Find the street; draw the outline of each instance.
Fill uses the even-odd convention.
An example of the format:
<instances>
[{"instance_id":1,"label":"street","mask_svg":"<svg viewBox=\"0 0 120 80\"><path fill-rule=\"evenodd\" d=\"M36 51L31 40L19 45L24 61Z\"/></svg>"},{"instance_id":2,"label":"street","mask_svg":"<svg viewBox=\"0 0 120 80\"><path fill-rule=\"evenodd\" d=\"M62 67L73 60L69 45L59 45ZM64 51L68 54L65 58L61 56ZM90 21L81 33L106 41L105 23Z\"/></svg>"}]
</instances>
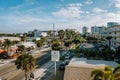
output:
<instances>
[{"instance_id":1,"label":"street","mask_svg":"<svg viewBox=\"0 0 120 80\"><path fill-rule=\"evenodd\" d=\"M36 66L37 64L35 71L34 70L35 77L36 79L41 80L45 80L45 78L46 78L52 74L54 74L54 62L50 61L51 57L51 55L50 48L45 48L43 49L34 51L32 55L36 58ZM14 60L13 61L0 67L0 78L12 80L25 80L24 73L25 75L24 71L20 70L17 69L15 65ZM66 51L62 51L62 55L63 55L68 52ZM60 62L57 62L57 69L58 67Z\"/></svg>"},{"instance_id":2,"label":"street","mask_svg":"<svg viewBox=\"0 0 120 80\"><path fill-rule=\"evenodd\" d=\"M4 78L2 79L6 78L4 79L17 80L21 80L24 76L24 72L22 70L18 70L15 65L14 60L12 62L4 65L0 67L0 78ZM38 65L40 67L42 65L47 61L49 61L47 59L50 59L50 53L48 52L43 52L46 51L50 50L50 48L45 48L45 50L42 49L42 51L38 50L37 52L36 50L34 54L33 52L33 56L37 59L37 65L38 63L39 61L41 63L41 65ZM41 59L45 59L45 61L43 60ZM48 57L49 55L49 58ZM39 60L39 59L40 59L41 60Z\"/></svg>"}]
</instances>

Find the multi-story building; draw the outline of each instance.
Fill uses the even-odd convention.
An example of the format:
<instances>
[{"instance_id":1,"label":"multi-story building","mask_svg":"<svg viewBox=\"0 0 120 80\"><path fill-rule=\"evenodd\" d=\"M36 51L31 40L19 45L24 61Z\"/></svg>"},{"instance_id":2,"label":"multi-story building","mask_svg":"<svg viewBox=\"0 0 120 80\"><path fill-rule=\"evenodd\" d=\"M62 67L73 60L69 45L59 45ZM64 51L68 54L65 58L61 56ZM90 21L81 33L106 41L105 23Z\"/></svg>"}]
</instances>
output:
<instances>
[{"instance_id":1,"label":"multi-story building","mask_svg":"<svg viewBox=\"0 0 120 80\"><path fill-rule=\"evenodd\" d=\"M115 47L115 48L119 46L120 46L120 25L114 25L110 27L107 27L107 36L111 36L112 37L111 42L111 46Z\"/></svg>"},{"instance_id":2,"label":"multi-story building","mask_svg":"<svg viewBox=\"0 0 120 80\"><path fill-rule=\"evenodd\" d=\"M91 33L99 34L103 34L105 32L105 28L107 27L104 26L92 26L91 29Z\"/></svg>"},{"instance_id":3,"label":"multi-story building","mask_svg":"<svg viewBox=\"0 0 120 80\"><path fill-rule=\"evenodd\" d=\"M34 37L40 37L40 31L36 29L33 31Z\"/></svg>"},{"instance_id":4,"label":"multi-story building","mask_svg":"<svg viewBox=\"0 0 120 80\"><path fill-rule=\"evenodd\" d=\"M88 27L84 26L82 29L82 33L84 34L88 32Z\"/></svg>"},{"instance_id":5,"label":"multi-story building","mask_svg":"<svg viewBox=\"0 0 120 80\"><path fill-rule=\"evenodd\" d=\"M106 28L105 26L92 26L91 29L91 34L93 37L102 38L104 36Z\"/></svg>"}]
</instances>

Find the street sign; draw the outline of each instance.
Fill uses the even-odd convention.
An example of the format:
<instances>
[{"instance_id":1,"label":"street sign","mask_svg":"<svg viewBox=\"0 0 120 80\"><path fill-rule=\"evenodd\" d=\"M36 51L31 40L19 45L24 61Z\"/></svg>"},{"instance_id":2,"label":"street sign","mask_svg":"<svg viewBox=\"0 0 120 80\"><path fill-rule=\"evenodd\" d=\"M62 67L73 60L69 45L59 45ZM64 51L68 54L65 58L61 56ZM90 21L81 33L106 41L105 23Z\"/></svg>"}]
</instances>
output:
<instances>
[{"instance_id":1,"label":"street sign","mask_svg":"<svg viewBox=\"0 0 120 80\"><path fill-rule=\"evenodd\" d=\"M51 51L51 61L54 61L55 63L55 68L54 66L55 70L55 76L56 74L56 62L59 61L60 57L60 55L59 51Z\"/></svg>"},{"instance_id":2,"label":"street sign","mask_svg":"<svg viewBox=\"0 0 120 80\"><path fill-rule=\"evenodd\" d=\"M51 51L51 61L59 61L60 57L60 55L59 51Z\"/></svg>"}]
</instances>

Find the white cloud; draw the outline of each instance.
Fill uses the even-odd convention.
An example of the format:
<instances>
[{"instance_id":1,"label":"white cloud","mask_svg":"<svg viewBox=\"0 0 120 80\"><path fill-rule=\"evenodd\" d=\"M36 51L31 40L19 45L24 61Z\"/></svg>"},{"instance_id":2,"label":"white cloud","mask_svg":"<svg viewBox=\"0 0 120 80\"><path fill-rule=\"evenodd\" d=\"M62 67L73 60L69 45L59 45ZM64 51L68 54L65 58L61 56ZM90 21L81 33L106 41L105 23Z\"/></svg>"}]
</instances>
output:
<instances>
[{"instance_id":1,"label":"white cloud","mask_svg":"<svg viewBox=\"0 0 120 80\"><path fill-rule=\"evenodd\" d=\"M120 0L115 0L115 7L120 9Z\"/></svg>"},{"instance_id":2,"label":"white cloud","mask_svg":"<svg viewBox=\"0 0 120 80\"><path fill-rule=\"evenodd\" d=\"M85 3L85 4L90 5L93 3L92 0L86 0Z\"/></svg>"},{"instance_id":3,"label":"white cloud","mask_svg":"<svg viewBox=\"0 0 120 80\"><path fill-rule=\"evenodd\" d=\"M108 11L103 9L97 8L93 8L93 12L97 13L106 12Z\"/></svg>"},{"instance_id":4,"label":"white cloud","mask_svg":"<svg viewBox=\"0 0 120 80\"><path fill-rule=\"evenodd\" d=\"M56 12L52 12L53 15L57 17L66 18L73 18L80 17L80 15L83 11L81 9L82 4L78 3L76 4L68 4L67 8L63 8Z\"/></svg>"}]
</instances>

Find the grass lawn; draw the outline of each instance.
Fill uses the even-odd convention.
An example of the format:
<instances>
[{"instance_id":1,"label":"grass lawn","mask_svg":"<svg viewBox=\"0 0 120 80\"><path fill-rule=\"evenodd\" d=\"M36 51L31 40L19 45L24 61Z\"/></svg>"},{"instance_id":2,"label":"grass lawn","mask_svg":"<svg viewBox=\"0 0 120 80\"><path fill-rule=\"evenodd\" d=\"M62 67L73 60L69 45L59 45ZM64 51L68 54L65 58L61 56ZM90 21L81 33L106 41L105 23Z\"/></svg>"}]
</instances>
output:
<instances>
[{"instance_id":1,"label":"grass lawn","mask_svg":"<svg viewBox=\"0 0 120 80\"><path fill-rule=\"evenodd\" d=\"M46 80L63 80L64 75L64 71L58 70L57 69L56 76L54 74L48 77Z\"/></svg>"}]
</instances>

